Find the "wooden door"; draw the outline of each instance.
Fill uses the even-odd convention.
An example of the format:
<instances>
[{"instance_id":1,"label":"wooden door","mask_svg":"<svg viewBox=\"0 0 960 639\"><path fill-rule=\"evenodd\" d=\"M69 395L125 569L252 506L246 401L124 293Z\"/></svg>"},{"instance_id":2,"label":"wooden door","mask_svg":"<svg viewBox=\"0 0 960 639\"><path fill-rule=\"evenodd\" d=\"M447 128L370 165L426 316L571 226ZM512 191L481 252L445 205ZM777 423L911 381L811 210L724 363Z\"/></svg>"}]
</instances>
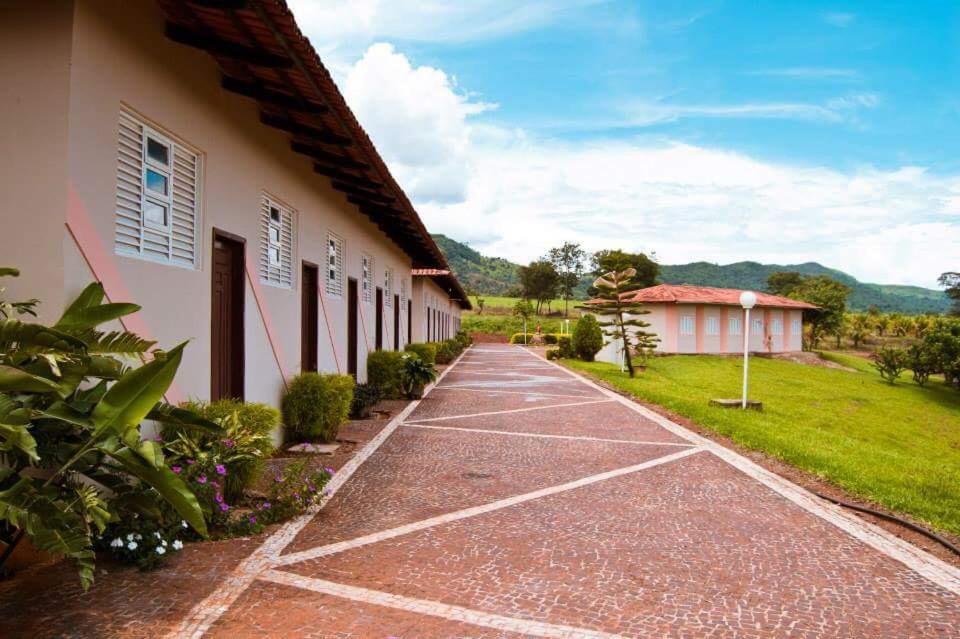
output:
<instances>
[{"instance_id":1,"label":"wooden door","mask_svg":"<svg viewBox=\"0 0 960 639\"><path fill-rule=\"evenodd\" d=\"M245 288L244 273L245 265L243 240L216 230L214 236L212 280L211 338L211 397L212 401L229 398L244 399L244 365L245 359L244 336L244 300Z\"/></svg>"},{"instance_id":2,"label":"wooden door","mask_svg":"<svg viewBox=\"0 0 960 639\"><path fill-rule=\"evenodd\" d=\"M393 320L394 350L399 351L400 349L400 304L399 295L394 295L393 302L394 313Z\"/></svg>"},{"instance_id":3,"label":"wooden door","mask_svg":"<svg viewBox=\"0 0 960 639\"><path fill-rule=\"evenodd\" d=\"M348 278L348 293L347 297L348 305L348 315L347 322L348 332L347 363L348 373L356 379L358 366L358 341L359 337L358 328L358 287L356 279Z\"/></svg>"},{"instance_id":4,"label":"wooden door","mask_svg":"<svg viewBox=\"0 0 960 639\"><path fill-rule=\"evenodd\" d=\"M376 304L375 309L376 313L375 328L375 350L382 350L383 346L383 305L384 301L383 296L383 291L379 286L376 290Z\"/></svg>"},{"instance_id":5,"label":"wooden door","mask_svg":"<svg viewBox=\"0 0 960 639\"><path fill-rule=\"evenodd\" d=\"M318 297L319 274L317 265L306 262L302 262L301 286L301 371L306 372L316 372L318 368L318 324L319 320Z\"/></svg>"}]
</instances>

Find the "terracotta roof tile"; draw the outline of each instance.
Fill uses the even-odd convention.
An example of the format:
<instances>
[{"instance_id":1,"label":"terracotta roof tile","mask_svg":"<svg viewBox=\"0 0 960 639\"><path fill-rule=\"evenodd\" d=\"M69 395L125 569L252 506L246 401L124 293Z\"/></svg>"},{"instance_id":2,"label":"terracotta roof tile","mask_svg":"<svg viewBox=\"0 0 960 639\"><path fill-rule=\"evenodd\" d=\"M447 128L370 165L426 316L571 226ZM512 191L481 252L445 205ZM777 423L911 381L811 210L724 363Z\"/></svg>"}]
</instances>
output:
<instances>
[{"instance_id":1,"label":"terracotta roof tile","mask_svg":"<svg viewBox=\"0 0 960 639\"><path fill-rule=\"evenodd\" d=\"M744 290L684 285L661 284L656 286L640 289L624 297L633 302L654 303L669 303L710 304L740 306L739 297ZM791 308L798 309L817 309L815 305L785 297L755 291L757 298L757 307Z\"/></svg>"}]
</instances>

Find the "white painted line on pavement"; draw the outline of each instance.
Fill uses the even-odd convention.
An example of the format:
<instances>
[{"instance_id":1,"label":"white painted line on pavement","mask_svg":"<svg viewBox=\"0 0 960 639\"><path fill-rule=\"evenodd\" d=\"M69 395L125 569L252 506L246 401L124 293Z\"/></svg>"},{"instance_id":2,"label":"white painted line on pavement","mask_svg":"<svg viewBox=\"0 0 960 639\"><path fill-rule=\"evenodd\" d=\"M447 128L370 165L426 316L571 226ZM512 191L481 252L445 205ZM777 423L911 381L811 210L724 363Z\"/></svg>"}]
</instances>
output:
<instances>
[{"instance_id":1,"label":"white painted line on pavement","mask_svg":"<svg viewBox=\"0 0 960 639\"><path fill-rule=\"evenodd\" d=\"M689 448L695 444L685 443L648 441L613 439L582 436L561 435L500 430L429 425L411 422L404 422L403 426L407 427L427 429L456 431L478 433L512 436L553 439L587 441L592 442L629 444L634 445L661 446L667 446Z\"/></svg>"},{"instance_id":2,"label":"white painted line on pavement","mask_svg":"<svg viewBox=\"0 0 960 639\"><path fill-rule=\"evenodd\" d=\"M620 636L587 629L509 617L429 600L418 599L304 576L279 570L271 570L260 575L259 579L274 583L347 599L362 603L386 607L472 625L531 636L558 639L620 639Z\"/></svg>"},{"instance_id":3,"label":"white painted line on pavement","mask_svg":"<svg viewBox=\"0 0 960 639\"><path fill-rule=\"evenodd\" d=\"M510 497L454 512L380 531L352 539L281 556L274 561L276 566L292 564L327 556L430 528L492 512L534 500L573 490L599 482L629 474L682 459L704 450L699 447L692 447L685 450L641 463L586 477L565 483Z\"/></svg>"}]
</instances>

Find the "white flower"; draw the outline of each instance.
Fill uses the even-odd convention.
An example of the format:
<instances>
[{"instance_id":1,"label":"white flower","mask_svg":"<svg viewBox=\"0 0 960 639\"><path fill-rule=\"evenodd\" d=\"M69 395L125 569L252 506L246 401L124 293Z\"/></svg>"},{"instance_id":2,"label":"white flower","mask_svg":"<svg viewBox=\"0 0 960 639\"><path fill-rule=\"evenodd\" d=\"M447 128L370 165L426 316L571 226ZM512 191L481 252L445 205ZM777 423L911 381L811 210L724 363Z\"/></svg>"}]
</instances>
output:
<instances>
[{"instance_id":1,"label":"white flower","mask_svg":"<svg viewBox=\"0 0 960 639\"><path fill-rule=\"evenodd\" d=\"M110 546L113 547L121 547L125 544L121 538L116 538L111 541Z\"/></svg>"},{"instance_id":2,"label":"white flower","mask_svg":"<svg viewBox=\"0 0 960 639\"><path fill-rule=\"evenodd\" d=\"M168 544L167 540L163 539L162 538L160 542L165 548Z\"/></svg>"},{"instance_id":3,"label":"white flower","mask_svg":"<svg viewBox=\"0 0 960 639\"><path fill-rule=\"evenodd\" d=\"M162 546L157 546L155 550L155 551L158 555L162 555L166 553L166 548Z\"/></svg>"},{"instance_id":4,"label":"white flower","mask_svg":"<svg viewBox=\"0 0 960 639\"><path fill-rule=\"evenodd\" d=\"M187 523L185 520L182 520L182 526L184 529L188 528L188 524Z\"/></svg>"},{"instance_id":5,"label":"white flower","mask_svg":"<svg viewBox=\"0 0 960 639\"><path fill-rule=\"evenodd\" d=\"M135 534L135 538L138 540L142 540L142 535L140 533L136 533L138 534Z\"/></svg>"},{"instance_id":6,"label":"white flower","mask_svg":"<svg viewBox=\"0 0 960 639\"><path fill-rule=\"evenodd\" d=\"M155 537L158 537L156 538L161 539L162 538L160 532L154 532Z\"/></svg>"},{"instance_id":7,"label":"white flower","mask_svg":"<svg viewBox=\"0 0 960 639\"><path fill-rule=\"evenodd\" d=\"M174 549L178 551L182 549L183 545L182 541L178 540L174 540L172 545Z\"/></svg>"},{"instance_id":8,"label":"white flower","mask_svg":"<svg viewBox=\"0 0 960 639\"><path fill-rule=\"evenodd\" d=\"M129 541L131 542L128 542L127 547L131 551L136 549L138 546L137 542L133 541Z\"/></svg>"},{"instance_id":9,"label":"white flower","mask_svg":"<svg viewBox=\"0 0 960 639\"><path fill-rule=\"evenodd\" d=\"M130 534L127 534L126 538L128 541L132 541L134 539L134 535L132 533L128 533Z\"/></svg>"}]
</instances>

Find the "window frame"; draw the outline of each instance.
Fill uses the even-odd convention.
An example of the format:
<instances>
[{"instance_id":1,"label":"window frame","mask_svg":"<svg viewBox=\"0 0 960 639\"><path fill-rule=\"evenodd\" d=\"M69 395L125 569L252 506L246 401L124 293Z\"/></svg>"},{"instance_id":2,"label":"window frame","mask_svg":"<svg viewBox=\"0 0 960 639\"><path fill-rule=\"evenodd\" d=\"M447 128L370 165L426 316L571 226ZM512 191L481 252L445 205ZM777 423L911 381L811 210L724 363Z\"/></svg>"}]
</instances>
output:
<instances>
[{"instance_id":1,"label":"window frame","mask_svg":"<svg viewBox=\"0 0 960 639\"><path fill-rule=\"evenodd\" d=\"M361 298L364 303L371 304L373 300L373 276L375 269L375 261L372 255L366 254L362 254L361 261Z\"/></svg>"},{"instance_id":2,"label":"window frame","mask_svg":"<svg viewBox=\"0 0 960 639\"><path fill-rule=\"evenodd\" d=\"M696 318L692 315L680 315L679 324L679 335L682 336L687 337L696 335Z\"/></svg>"},{"instance_id":3,"label":"window frame","mask_svg":"<svg viewBox=\"0 0 960 639\"><path fill-rule=\"evenodd\" d=\"M719 316L710 315L705 318L705 336L719 336L721 331L721 325Z\"/></svg>"},{"instance_id":4,"label":"window frame","mask_svg":"<svg viewBox=\"0 0 960 639\"><path fill-rule=\"evenodd\" d=\"M259 210L260 222L260 233L266 233L260 237L260 259L258 259L259 279L261 284L291 291L297 284L297 270L294 266L297 262L297 212L293 207L266 191L262 191ZM289 224L289 248L284 244L284 226ZM289 264L284 265L284 251L289 249ZM272 259L272 253L276 249L279 259L275 264ZM280 215L278 221L273 215L274 210ZM273 236L275 230L279 239L275 241ZM286 269L288 275L283 275ZM272 271L278 274L274 277Z\"/></svg>"},{"instance_id":5,"label":"window frame","mask_svg":"<svg viewBox=\"0 0 960 639\"><path fill-rule=\"evenodd\" d=\"M731 315L733 316L728 316L728 335L742 336L742 317L735 315Z\"/></svg>"}]
</instances>

